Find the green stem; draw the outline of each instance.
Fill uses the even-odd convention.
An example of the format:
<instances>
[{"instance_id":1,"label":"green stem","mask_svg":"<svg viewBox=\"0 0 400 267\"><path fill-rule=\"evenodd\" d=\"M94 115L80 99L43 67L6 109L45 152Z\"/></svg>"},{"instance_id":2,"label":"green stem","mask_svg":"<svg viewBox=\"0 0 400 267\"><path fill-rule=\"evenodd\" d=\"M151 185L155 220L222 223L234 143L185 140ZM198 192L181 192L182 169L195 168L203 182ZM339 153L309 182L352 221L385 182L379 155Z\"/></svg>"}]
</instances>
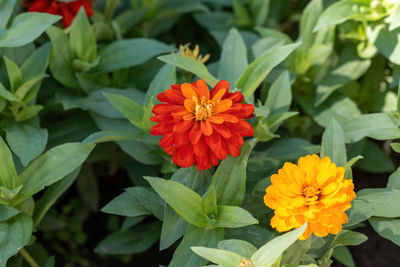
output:
<instances>
[{"instance_id":1,"label":"green stem","mask_svg":"<svg viewBox=\"0 0 400 267\"><path fill-rule=\"evenodd\" d=\"M21 248L19 251L20 254L26 261L31 267L40 267L38 263L35 260L24 248Z\"/></svg>"}]
</instances>

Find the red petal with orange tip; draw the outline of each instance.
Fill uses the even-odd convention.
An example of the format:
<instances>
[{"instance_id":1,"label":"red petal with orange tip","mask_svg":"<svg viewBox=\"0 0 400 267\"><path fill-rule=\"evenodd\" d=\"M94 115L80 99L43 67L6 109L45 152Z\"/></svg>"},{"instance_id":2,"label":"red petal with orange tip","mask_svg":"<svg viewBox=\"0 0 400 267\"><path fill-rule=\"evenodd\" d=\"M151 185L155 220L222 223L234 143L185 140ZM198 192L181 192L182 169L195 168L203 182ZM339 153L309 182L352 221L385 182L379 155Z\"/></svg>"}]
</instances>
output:
<instances>
[{"instance_id":1,"label":"red petal with orange tip","mask_svg":"<svg viewBox=\"0 0 400 267\"><path fill-rule=\"evenodd\" d=\"M183 105L184 102L186 98L179 92L175 90L171 89L166 89L163 94L165 95L168 100L167 103L174 104ZM164 100L163 102L165 102Z\"/></svg>"},{"instance_id":2,"label":"red petal with orange tip","mask_svg":"<svg viewBox=\"0 0 400 267\"><path fill-rule=\"evenodd\" d=\"M222 89L226 89L226 91L222 98L226 96L225 95L229 92L229 89L230 85L228 81L222 80L218 82L214 87L211 92L211 98L213 98L218 91Z\"/></svg>"},{"instance_id":3,"label":"red petal with orange tip","mask_svg":"<svg viewBox=\"0 0 400 267\"><path fill-rule=\"evenodd\" d=\"M213 129L211 123L209 121L205 120L203 121L201 121L200 124L201 130L204 135L209 136L213 133Z\"/></svg>"},{"instance_id":4,"label":"red petal with orange tip","mask_svg":"<svg viewBox=\"0 0 400 267\"><path fill-rule=\"evenodd\" d=\"M231 99L233 103L239 103L243 102L244 98L243 94L240 92L236 92L234 93L229 93L226 98L229 99Z\"/></svg>"},{"instance_id":5,"label":"red petal with orange tip","mask_svg":"<svg viewBox=\"0 0 400 267\"><path fill-rule=\"evenodd\" d=\"M225 122L234 123L236 123L240 120L237 117L229 114L220 114L217 116L219 116L223 118Z\"/></svg>"},{"instance_id":6,"label":"red petal with orange tip","mask_svg":"<svg viewBox=\"0 0 400 267\"><path fill-rule=\"evenodd\" d=\"M202 132L200 128L200 123L196 122L192 129L190 130L189 134L189 138L192 144L196 144L200 139L202 135Z\"/></svg>"}]
</instances>

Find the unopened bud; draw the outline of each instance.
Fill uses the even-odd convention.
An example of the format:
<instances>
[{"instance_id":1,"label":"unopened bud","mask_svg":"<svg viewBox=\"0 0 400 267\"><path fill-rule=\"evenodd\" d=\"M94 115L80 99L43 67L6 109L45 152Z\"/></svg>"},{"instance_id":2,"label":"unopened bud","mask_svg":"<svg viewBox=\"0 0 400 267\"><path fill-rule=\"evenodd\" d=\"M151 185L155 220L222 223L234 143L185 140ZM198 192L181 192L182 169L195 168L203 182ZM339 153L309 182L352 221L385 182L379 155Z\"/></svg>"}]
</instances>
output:
<instances>
[{"instance_id":1,"label":"unopened bud","mask_svg":"<svg viewBox=\"0 0 400 267\"><path fill-rule=\"evenodd\" d=\"M254 267L254 266L251 260L246 258L244 259L242 259L239 264L238 267Z\"/></svg>"}]
</instances>

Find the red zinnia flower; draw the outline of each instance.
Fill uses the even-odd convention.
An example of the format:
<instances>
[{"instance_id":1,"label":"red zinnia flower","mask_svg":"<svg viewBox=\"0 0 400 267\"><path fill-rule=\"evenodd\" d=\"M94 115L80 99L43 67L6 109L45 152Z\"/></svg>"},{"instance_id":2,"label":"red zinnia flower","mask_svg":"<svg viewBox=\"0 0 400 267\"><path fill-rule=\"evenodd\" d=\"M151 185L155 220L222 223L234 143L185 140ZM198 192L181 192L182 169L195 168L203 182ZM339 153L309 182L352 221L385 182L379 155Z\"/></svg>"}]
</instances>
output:
<instances>
[{"instance_id":1,"label":"red zinnia flower","mask_svg":"<svg viewBox=\"0 0 400 267\"><path fill-rule=\"evenodd\" d=\"M235 157L240 154L240 148L243 144L243 136L252 136L254 131L251 125L244 120L251 117L254 111L254 106L250 104L242 104L244 97L241 92L229 93L229 82L222 80L210 91L204 80L199 80L192 84L188 83L172 85L170 89L156 96L163 104L157 104L153 109L154 116L150 119L158 123L152 127L150 134L164 136L159 143L167 153L171 155L174 163L185 168L195 164L200 171L216 165L229 154Z\"/></svg>"},{"instance_id":2,"label":"red zinnia flower","mask_svg":"<svg viewBox=\"0 0 400 267\"><path fill-rule=\"evenodd\" d=\"M59 15L63 17L62 20L64 27L67 27L71 25L73 20L81 7L83 6L88 17L93 16L93 8L90 0L77 0L69 2L65 2L54 0L35 0L28 3L26 2L23 4L29 6L28 12L42 12L51 14L55 15Z\"/></svg>"}]
</instances>

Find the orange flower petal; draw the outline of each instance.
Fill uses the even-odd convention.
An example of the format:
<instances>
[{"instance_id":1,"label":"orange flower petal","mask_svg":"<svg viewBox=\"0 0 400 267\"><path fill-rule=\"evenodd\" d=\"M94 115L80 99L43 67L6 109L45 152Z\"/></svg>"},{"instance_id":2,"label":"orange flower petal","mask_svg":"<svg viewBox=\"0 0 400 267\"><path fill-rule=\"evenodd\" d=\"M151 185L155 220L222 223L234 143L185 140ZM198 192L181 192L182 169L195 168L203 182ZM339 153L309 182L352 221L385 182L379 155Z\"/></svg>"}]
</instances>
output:
<instances>
[{"instance_id":1,"label":"orange flower petal","mask_svg":"<svg viewBox=\"0 0 400 267\"><path fill-rule=\"evenodd\" d=\"M191 99L186 99L184 102L185 109L189 112L193 113L195 110L195 104L193 100Z\"/></svg>"},{"instance_id":2,"label":"orange flower petal","mask_svg":"<svg viewBox=\"0 0 400 267\"><path fill-rule=\"evenodd\" d=\"M232 105L232 101L228 99L225 99L216 104L215 108L214 106L213 114L216 114L224 112L228 110Z\"/></svg>"},{"instance_id":3,"label":"orange flower petal","mask_svg":"<svg viewBox=\"0 0 400 267\"><path fill-rule=\"evenodd\" d=\"M228 89L223 88L221 89L213 96L212 101L220 101L225 94L227 90Z\"/></svg>"},{"instance_id":4,"label":"orange flower petal","mask_svg":"<svg viewBox=\"0 0 400 267\"><path fill-rule=\"evenodd\" d=\"M200 128L200 123L196 122L191 130L190 129L189 135L190 141L194 144L198 143L202 135L202 132Z\"/></svg>"},{"instance_id":5,"label":"orange flower petal","mask_svg":"<svg viewBox=\"0 0 400 267\"><path fill-rule=\"evenodd\" d=\"M207 120L215 124L222 124L224 121L223 117L216 115L209 117Z\"/></svg>"},{"instance_id":6,"label":"orange flower petal","mask_svg":"<svg viewBox=\"0 0 400 267\"><path fill-rule=\"evenodd\" d=\"M218 116L222 117L224 120L225 121L231 123L236 123L240 120L238 118L232 115L228 114L219 114Z\"/></svg>"},{"instance_id":7,"label":"orange flower petal","mask_svg":"<svg viewBox=\"0 0 400 267\"><path fill-rule=\"evenodd\" d=\"M198 79L196 83L197 90L196 90L199 97L200 98L202 98L204 96L207 100L210 99L210 93L209 89L207 85L203 79Z\"/></svg>"},{"instance_id":8,"label":"orange flower petal","mask_svg":"<svg viewBox=\"0 0 400 267\"><path fill-rule=\"evenodd\" d=\"M204 135L209 136L213 133L213 129L211 123L207 120L203 120L205 121L201 121L200 124L201 130Z\"/></svg>"},{"instance_id":9,"label":"orange flower petal","mask_svg":"<svg viewBox=\"0 0 400 267\"><path fill-rule=\"evenodd\" d=\"M193 97L197 98L198 100L198 96L196 92L196 88L191 84L187 83L183 83L185 84L182 84L181 89L182 94L188 99L193 99Z\"/></svg>"},{"instance_id":10,"label":"orange flower petal","mask_svg":"<svg viewBox=\"0 0 400 267\"><path fill-rule=\"evenodd\" d=\"M218 82L214 87L211 92L211 98L213 98L217 92L221 90L222 89L226 89L225 95L229 90L229 86L230 88L229 82L225 80L222 80Z\"/></svg>"}]
</instances>

